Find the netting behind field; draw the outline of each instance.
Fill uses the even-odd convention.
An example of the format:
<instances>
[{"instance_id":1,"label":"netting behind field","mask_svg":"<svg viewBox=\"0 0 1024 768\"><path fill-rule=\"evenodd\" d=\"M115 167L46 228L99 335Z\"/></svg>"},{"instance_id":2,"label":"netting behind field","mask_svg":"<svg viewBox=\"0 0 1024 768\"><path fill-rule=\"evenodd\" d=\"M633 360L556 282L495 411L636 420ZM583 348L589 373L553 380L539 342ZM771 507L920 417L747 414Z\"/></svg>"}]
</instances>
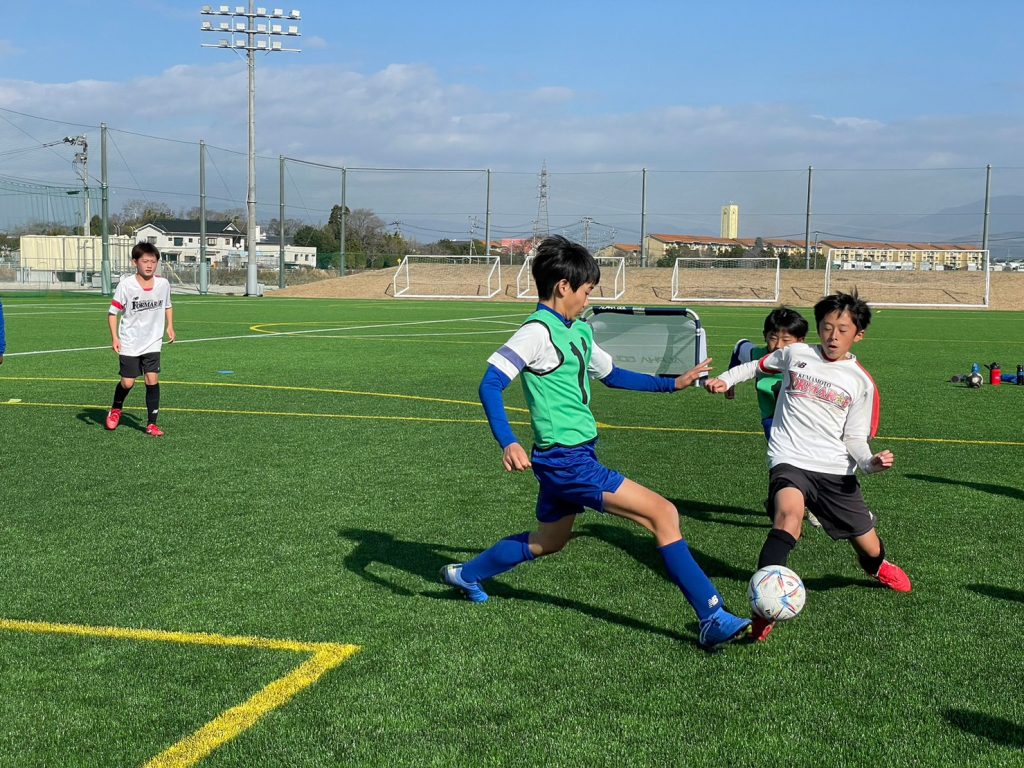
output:
<instances>
[{"instance_id":1,"label":"netting behind field","mask_svg":"<svg viewBox=\"0 0 1024 768\"><path fill-rule=\"evenodd\" d=\"M398 298L492 298L502 289L499 258L492 256L453 256L407 255L396 270L393 282L393 295Z\"/></svg>"},{"instance_id":2,"label":"netting behind field","mask_svg":"<svg viewBox=\"0 0 1024 768\"><path fill-rule=\"evenodd\" d=\"M676 301L729 302L778 302L780 290L780 263L778 258L708 258L682 257L676 259L673 270L671 300Z\"/></svg>"}]
</instances>

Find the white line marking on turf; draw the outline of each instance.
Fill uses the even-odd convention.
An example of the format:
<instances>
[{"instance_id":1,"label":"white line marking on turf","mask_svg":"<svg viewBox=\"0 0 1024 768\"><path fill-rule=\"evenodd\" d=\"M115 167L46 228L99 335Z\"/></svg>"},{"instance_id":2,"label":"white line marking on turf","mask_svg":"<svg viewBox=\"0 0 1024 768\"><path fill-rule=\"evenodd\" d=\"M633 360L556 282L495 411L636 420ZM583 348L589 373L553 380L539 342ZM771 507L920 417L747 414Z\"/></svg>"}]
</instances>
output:
<instances>
[{"instance_id":1,"label":"white line marking on turf","mask_svg":"<svg viewBox=\"0 0 1024 768\"><path fill-rule=\"evenodd\" d=\"M388 323L295 331L275 332L270 331L228 336L178 340L173 344L178 345L216 341L282 337L322 333L337 333L345 331L357 331L381 328L475 321L490 321L515 316L506 314L476 317ZM9 353L4 356L10 358L40 355L89 351L106 350L112 348L108 345L74 348L39 350ZM274 323L265 323L269 326L277 325Z\"/></svg>"}]
</instances>

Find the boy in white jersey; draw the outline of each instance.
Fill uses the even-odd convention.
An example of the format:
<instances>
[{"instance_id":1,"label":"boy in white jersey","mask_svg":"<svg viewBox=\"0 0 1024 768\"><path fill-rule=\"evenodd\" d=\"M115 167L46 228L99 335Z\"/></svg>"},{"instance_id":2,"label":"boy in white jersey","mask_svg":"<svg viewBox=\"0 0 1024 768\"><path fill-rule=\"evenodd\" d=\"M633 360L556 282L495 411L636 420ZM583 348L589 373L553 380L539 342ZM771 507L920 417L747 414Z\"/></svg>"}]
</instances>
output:
<instances>
[{"instance_id":1,"label":"boy in white jersey","mask_svg":"<svg viewBox=\"0 0 1024 768\"><path fill-rule=\"evenodd\" d=\"M690 386L710 368L709 359L677 378L649 376L615 367L609 354L595 344L591 327L578 319L601 275L596 261L584 247L557 235L541 242L531 270L541 299L536 310L510 339L488 359L489 366L480 385L480 397L492 432L503 451L503 466L508 472L532 469L540 485L536 506L537 530L507 537L465 564L448 564L441 570L441 580L463 592L473 603L489 600L480 583L524 562L560 551L570 541L574 520L586 507L630 519L652 532L669 574L696 612L700 624L699 643L710 649L743 635L750 622L727 612L720 594L693 558L680 530L678 510L667 499L603 466L596 457L597 424L590 410L590 378L596 378L609 387L654 392L673 392ZM512 431L502 400L504 389L520 374L531 416L535 442L529 457Z\"/></svg>"},{"instance_id":2,"label":"boy in white jersey","mask_svg":"<svg viewBox=\"0 0 1024 768\"><path fill-rule=\"evenodd\" d=\"M170 343L174 343L175 335L169 282L155 275L160 256L158 249L150 243L140 242L134 246L131 256L136 266L136 274L120 281L115 291L108 315L113 350L119 355L120 380L116 386L111 410L107 414L105 425L108 430L116 429L121 418L124 400L138 377L144 376L146 391L147 423L146 434L161 438L165 433L158 427L160 355L165 329ZM117 316L123 313L119 324Z\"/></svg>"},{"instance_id":3,"label":"boy in white jersey","mask_svg":"<svg viewBox=\"0 0 1024 768\"><path fill-rule=\"evenodd\" d=\"M894 591L911 592L911 582L902 569L886 560L884 546L876 531L876 519L864 501L854 470L870 473L888 470L893 464L893 454L887 450L872 454L868 441L876 435L880 400L873 380L849 350L862 339L871 319L870 307L854 293L828 295L815 305L814 312L821 345L796 343L736 367L707 382L708 392L723 393L736 384L754 378L757 372L784 374L769 439L769 498L774 504L773 527L760 553L758 567L785 565L801 534L805 506L814 513L831 539L851 541L863 570ZM765 640L775 623L755 617L752 630L753 640Z\"/></svg>"}]
</instances>

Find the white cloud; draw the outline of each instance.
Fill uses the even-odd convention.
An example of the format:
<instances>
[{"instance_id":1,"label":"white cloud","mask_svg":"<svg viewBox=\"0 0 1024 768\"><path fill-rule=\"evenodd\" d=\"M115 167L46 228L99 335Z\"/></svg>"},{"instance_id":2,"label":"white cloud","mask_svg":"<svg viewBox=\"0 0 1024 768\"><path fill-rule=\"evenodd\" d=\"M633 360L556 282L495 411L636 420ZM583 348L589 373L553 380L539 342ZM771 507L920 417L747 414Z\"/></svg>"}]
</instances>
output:
<instances>
[{"instance_id":1,"label":"white cloud","mask_svg":"<svg viewBox=\"0 0 1024 768\"><path fill-rule=\"evenodd\" d=\"M22 49L15 46L14 43L6 39L0 39L0 58L12 57L23 53Z\"/></svg>"},{"instance_id":2,"label":"white cloud","mask_svg":"<svg viewBox=\"0 0 1024 768\"><path fill-rule=\"evenodd\" d=\"M564 103L573 100L575 95L572 89L560 86L548 86L535 89L529 94L529 98L533 101L542 104Z\"/></svg>"},{"instance_id":3,"label":"white cloud","mask_svg":"<svg viewBox=\"0 0 1024 768\"><path fill-rule=\"evenodd\" d=\"M884 127L884 123L874 119L855 117L832 117L821 115L812 115L814 119L831 123L839 127L857 130L865 130L876 129Z\"/></svg>"},{"instance_id":4,"label":"white cloud","mask_svg":"<svg viewBox=\"0 0 1024 768\"><path fill-rule=\"evenodd\" d=\"M396 64L368 74L338 68L261 63L257 67L257 143L261 178L276 177L278 154L345 167L489 168L502 173L495 196L517 184L518 202L501 204L524 219L536 212L536 173L544 160L552 173L614 171L621 175L553 179L552 210L570 201L581 210L622 210L629 221L635 219L641 167L652 170L652 211L717 211L721 198L740 199L747 222L757 208L787 215L785 232L801 230L806 167L821 168L823 185L829 169L939 168L1014 165L1024 153L1024 138L1008 120L937 114L888 123L859 117L824 117L784 104L710 105L665 104L640 112L575 114L571 90L552 86L529 92L492 93L442 81L435 70L425 65ZM0 107L53 118L40 121L20 120L21 128L41 141L62 137L72 129L59 120L94 126L104 120L112 129L111 172L115 187L114 210L125 197L141 197L131 189L177 190L183 205L193 205L199 138L212 145L207 176L211 192L236 201L244 196L246 133L246 75L243 61L227 61L210 66L175 66L156 76L118 82L92 81L52 84L0 80ZM70 158L51 153L18 166L19 156L0 158L0 174L39 178L70 177ZM296 168L292 182L310 210L319 210L313 187L337 196L337 173ZM891 185L877 174L865 173L863 198L842 204L842 211L873 210L884 204ZM0 144L23 146L26 140L0 119ZM930 189L914 191L914 206L928 211ZM276 182L259 182L262 199L276 196ZM689 175L669 172L724 170L736 173ZM395 189L412 197L416 189L402 181ZM976 199L972 178L961 194ZM175 139L167 141L132 136L132 132ZM88 132L98 158L98 130ZM944 186L943 175L932 186Z\"/></svg>"},{"instance_id":5,"label":"white cloud","mask_svg":"<svg viewBox=\"0 0 1024 768\"><path fill-rule=\"evenodd\" d=\"M329 43L322 37L314 35L315 36L303 37L303 46L306 48L320 50L330 48Z\"/></svg>"}]
</instances>

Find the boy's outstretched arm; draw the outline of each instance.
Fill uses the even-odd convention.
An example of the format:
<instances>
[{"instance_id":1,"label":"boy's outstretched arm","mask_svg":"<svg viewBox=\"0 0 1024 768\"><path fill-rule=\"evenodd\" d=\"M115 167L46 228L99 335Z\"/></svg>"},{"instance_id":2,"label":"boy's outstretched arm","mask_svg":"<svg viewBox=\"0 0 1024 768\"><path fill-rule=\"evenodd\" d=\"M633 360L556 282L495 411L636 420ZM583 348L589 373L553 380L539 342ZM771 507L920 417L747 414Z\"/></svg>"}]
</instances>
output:
<instances>
[{"instance_id":1,"label":"boy's outstretched arm","mask_svg":"<svg viewBox=\"0 0 1024 768\"><path fill-rule=\"evenodd\" d=\"M503 465L507 471L525 471L532 466L528 456L515 435L508 420L503 401L503 392L511 382L511 379L494 365L489 365L479 386L479 396L492 433L503 450Z\"/></svg>"}]
</instances>

